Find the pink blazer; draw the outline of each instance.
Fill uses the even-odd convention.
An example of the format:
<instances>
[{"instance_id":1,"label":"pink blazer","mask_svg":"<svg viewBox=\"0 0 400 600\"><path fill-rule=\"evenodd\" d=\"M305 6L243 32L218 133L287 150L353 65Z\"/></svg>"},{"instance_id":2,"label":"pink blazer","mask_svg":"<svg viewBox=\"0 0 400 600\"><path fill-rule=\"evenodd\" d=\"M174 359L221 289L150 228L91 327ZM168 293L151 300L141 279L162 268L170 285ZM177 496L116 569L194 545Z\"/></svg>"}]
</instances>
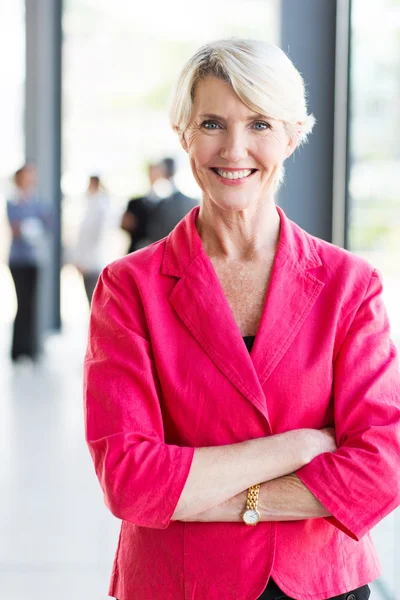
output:
<instances>
[{"instance_id":1,"label":"pink blazer","mask_svg":"<svg viewBox=\"0 0 400 600\"><path fill-rule=\"evenodd\" d=\"M109 590L109 594L123 600L254 600L263 592L270 574L289 597L305 600L321 600L358 587L380 576L380 566L368 531L399 504L400 430L400 385L395 348L389 337L389 325L382 301L380 276L362 259L307 234L285 216L280 208L281 232L270 285L255 343L250 356L242 339L215 272L196 231L197 207L163 240L111 264L103 272L95 292L85 366L86 428L87 440L108 508L123 522ZM170 521L187 478L195 447L230 444L299 428L319 428L335 425L339 450L319 456L296 474L334 516L293 522L262 523L253 528L240 523L190 523Z\"/></svg>"}]
</instances>

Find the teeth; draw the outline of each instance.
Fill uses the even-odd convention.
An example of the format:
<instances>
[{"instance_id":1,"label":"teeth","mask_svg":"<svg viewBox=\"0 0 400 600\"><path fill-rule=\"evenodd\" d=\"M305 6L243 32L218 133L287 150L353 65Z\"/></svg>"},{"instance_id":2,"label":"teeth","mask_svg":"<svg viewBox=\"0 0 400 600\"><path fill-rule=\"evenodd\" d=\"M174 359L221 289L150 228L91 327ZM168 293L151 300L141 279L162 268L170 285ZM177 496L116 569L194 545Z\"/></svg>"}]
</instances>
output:
<instances>
[{"instance_id":1,"label":"teeth","mask_svg":"<svg viewBox=\"0 0 400 600\"><path fill-rule=\"evenodd\" d=\"M252 172L251 170L229 171L225 171L221 169L216 169L219 175L224 178L229 179L239 179L248 177Z\"/></svg>"}]
</instances>

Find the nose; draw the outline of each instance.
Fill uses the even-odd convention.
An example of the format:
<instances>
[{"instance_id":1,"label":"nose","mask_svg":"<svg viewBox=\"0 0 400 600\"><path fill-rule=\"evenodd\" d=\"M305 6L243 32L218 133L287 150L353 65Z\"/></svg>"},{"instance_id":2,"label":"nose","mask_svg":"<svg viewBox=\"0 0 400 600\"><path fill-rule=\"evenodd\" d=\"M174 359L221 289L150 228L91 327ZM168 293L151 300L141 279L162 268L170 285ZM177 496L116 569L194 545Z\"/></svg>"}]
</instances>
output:
<instances>
[{"instance_id":1,"label":"nose","mask_svg":"<svg viewBox=\"0 0 400 600\"><path fill-rule=\"evenodd\" d=\"M248 156L246 133L236 128L226 132L220 151L220 157L229 162L239 162Z\"/></svg>"}]
</instances>

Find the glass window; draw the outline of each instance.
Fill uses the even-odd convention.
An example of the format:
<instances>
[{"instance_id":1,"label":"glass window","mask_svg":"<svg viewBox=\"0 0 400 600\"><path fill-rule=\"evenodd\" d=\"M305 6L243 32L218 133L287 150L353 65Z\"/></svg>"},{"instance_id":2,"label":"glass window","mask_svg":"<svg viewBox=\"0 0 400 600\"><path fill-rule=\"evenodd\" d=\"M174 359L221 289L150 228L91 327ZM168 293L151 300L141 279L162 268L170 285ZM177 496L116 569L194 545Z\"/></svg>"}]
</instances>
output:
<instances>
[{"instance_id":1,"label":"glass window","mask_svg":"<svg viewBox=\"0 0 400 600\"><path fill-rule=\"evenodd\" d=\"M0 48L0 80L1 84L0 139L0 288L2 292L2 309L0 315L1 322L9 323L15 310L15 299L13 285L6 266L10 241L10 233L6 217L5 201L12 188L11 181L13 173L24 163L24 137L23 124L24 120L25 70L25 7L24 0L13 0L13 2L0 2L0 21L1 25Z\"/></svg>"},{"instance_id":2,"label":"glass window","mask_svg":"<svg viewBox=\"0 0 400 600\"><path fill-rule=\"evenodd\" d=\"M400 168L400 76L400 0L384 0L378 3L373 0L354 0L352 15L351 93L350 180L349 245L351 250L364 256L383 273L385 288L385 297L389 312L395 341L400 341L400 313L397 308L400 289L399 259L400 255L400 186L398 173Z\"/></svg>"},{"instance_id":3,"label":"glass window","mask_svg":"<svg viewBox=\"0 0 400 600\"><path fill-rule=\"evenodd\" d=\"M2 92L1 98L0 127L1 132L0 141L0 180L2 185L17 168L22 165L24 158L24 148L23 125L25 70L25 16L23 0L15 0L10 3L0 3L0 22L2 26L2 33L0 37L0 53L2 57L0 64L0 77Z\"/></svg>"},{"instance_id":4,"label":"glass window","mask_svg":"<svg viewBox=\"0 0 400 600\"><path fill-rule=\"evenodd\" d=\"M352 0L351 72L350 89L351 104L350 139L349 248L366 259L381 271L384 284L384 295L390 318L393 338L398 345L400 341L400 314L398 307L400 292L400 191L399 177L400 165L400 47L400 0ZM400 513L398 509L374 529L373 536L383 567L383 576L376 584L375 596L389 600L397 598L399 584L397 550L400 531Z\"/></svg>"}]
</instances>

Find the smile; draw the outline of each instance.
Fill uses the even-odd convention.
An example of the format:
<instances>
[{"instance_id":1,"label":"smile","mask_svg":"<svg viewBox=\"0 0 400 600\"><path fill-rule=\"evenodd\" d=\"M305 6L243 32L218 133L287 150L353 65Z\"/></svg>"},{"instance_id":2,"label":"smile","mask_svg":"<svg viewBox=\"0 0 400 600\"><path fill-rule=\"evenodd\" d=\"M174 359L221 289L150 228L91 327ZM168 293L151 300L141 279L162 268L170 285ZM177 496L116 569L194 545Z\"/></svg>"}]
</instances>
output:
<instances>
[{"instance_id":1,"label":"smile","mask_svg":"<svg viewBox=\"0 0 400 600\"><path fill-rule=\"evenodd\" d=\"M224 179L233 180L243 179L247 178L253 174L257 169L230 170L226 170L217 168L212 168L211 170Z\"/></svg>"}]
</instances>

